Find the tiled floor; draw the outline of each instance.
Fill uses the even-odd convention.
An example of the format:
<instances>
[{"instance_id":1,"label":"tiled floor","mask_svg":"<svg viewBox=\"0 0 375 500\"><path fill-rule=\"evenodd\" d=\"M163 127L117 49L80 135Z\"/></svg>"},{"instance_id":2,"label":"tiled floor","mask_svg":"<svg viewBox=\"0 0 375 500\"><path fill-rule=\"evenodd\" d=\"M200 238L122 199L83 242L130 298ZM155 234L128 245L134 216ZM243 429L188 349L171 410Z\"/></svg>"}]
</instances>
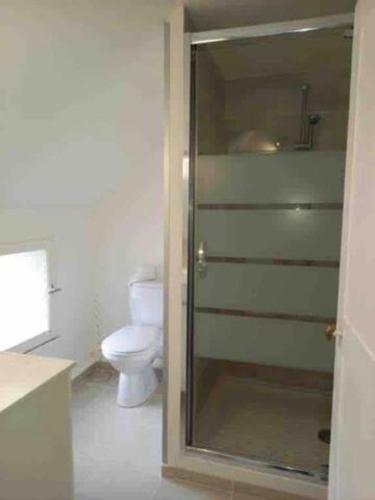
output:
<instances>
[{"instance_id":1,"label":"tiled floor","mask_svg":"<svg viewBox=\"0 0 375 500\"><path fill-rule=\"evenodd\" d=\"M108 376L93 376L78 383L73 389L73 437L75 461L75 500L227 500L231 500L231 493L213 490L183 482L160 479L161 461L161 416L162 403L160 390L143 406L131 409L120 408L115 404L117 378Z\"/></svg>"},{"instance_id":2,"label":"tiled floor","mask_svg":"<svg viewBox=\"0 0 375 500\"><path fill-rule=\"evenodd\" d=\"M322 464L328 464L329 446L318 439L319 429L330 427L331 405L331 395L315 391L278 385L247 378L229 376L222 379L211 393L197 421L196 444L232 454L252 457L279 465L284 465L319 473Z\"/></svg>"},{"instance_id":3,"label":"tiled floor","mask_svg":"<svg viewBox=\"0 0 375 500\"><path fill-rule=\"evenodd\" d=\"M291 496L264 497L258 494L251 495L217 490L181 481L174 481L160 478L161 456L161 409L162 403L160 390L143 406L131 409L120 408L115 404L117 379L109 374L86 378L73 387L73 431L75 462L75 500L251 500L291 500Z\"/></svg>"}]
</instances>

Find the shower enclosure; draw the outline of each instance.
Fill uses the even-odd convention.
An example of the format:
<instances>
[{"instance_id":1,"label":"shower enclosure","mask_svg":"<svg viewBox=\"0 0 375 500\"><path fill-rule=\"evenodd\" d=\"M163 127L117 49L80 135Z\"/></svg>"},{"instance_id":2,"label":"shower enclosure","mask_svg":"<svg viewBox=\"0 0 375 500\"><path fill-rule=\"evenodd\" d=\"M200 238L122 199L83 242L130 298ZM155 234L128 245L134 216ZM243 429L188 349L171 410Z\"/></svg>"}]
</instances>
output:
<instances>
[{"instance_id":1,"label":"shower enclosure","mask_svg":"<svg viewBox=\"0 0 375 500\"><path fill-rule=\"evenodd\" d=\"M325 480L328 472L335 329L337 300L351 57L351 15L292 24L293 29L280 25L235 30L223 40L218 33L197 35L193 40L191 58L191 122L189 186L187 387L186 442L188 446L216 454Z\"/></svg>"}]
</instances>

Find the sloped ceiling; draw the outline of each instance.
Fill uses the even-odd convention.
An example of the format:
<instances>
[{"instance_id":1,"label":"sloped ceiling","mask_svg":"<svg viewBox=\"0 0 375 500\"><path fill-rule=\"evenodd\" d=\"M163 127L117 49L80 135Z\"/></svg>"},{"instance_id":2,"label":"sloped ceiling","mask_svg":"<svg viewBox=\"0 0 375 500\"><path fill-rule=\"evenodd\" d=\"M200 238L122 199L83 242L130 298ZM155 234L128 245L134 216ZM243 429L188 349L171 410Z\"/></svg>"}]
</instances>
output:
<instances>
[{"instance_id":1,"label":"sloped ceiling","mask_svg":"<svg viewBox=\"0 0 375 500\"><path fill-rule=\"evenodd\" d=\"M71 1L67 0L0 2L1 34L0 57L0 208L40 206L90 206L98 203L107 195L126 183L134 189L135 179L150 179L156 170L162 178L163 136L163 25L167 3L163 0L136 0L109 0Z\"/></svg>"},{"instance_id":2,"label":"sloped ceiling","mask_svg":"<svg viewBox=\"0 0 375 500\"><path fill-rule=\"evenodd\" d=\"M317 17L342 13L353 12L357 0L184 0L191 23L194 31L202 31L222 28L242 26L250 24L258 24L291 20L304 18Z\"/></svg>"}]
</instances>

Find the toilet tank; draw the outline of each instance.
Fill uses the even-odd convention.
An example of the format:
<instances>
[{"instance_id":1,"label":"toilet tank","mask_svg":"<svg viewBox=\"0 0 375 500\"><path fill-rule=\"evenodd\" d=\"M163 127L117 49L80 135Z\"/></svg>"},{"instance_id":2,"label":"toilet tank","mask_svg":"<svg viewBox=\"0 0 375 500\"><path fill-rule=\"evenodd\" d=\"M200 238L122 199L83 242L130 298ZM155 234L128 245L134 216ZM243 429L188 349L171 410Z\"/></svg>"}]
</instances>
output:
<instances>
[{"instance_id":1,"label":"toilet tank","mask_svg":"<svg viewBox=\"0 0 375 500\"><path fill-rule=\"evenodd\" d=\"M130 307L132 323L135 325L147 325L154 326L161 329L163 325L163 287L161 281L142 281L130 284Z\"/></svg>"}]
</instances>

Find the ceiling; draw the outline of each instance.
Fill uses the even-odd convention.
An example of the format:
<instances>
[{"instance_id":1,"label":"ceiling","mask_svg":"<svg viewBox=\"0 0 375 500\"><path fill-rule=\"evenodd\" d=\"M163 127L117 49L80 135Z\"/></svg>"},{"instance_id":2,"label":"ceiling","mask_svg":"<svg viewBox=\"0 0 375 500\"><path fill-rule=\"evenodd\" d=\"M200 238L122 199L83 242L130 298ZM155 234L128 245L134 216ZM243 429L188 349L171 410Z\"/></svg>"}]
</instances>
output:
<instances>
[{"instance_id":1,"label":"ceiling","mask_svg":"<svg viewBox=\"0 0 375 500\"><path fill-rule=\"evenodd\" d=\"M200 31L249 25L292 20L295 19L318 17L343 13L353 12L357 0L183 0L185 4L189 18L190 18L192 31Z\"/></svg>"}]
</instances>

